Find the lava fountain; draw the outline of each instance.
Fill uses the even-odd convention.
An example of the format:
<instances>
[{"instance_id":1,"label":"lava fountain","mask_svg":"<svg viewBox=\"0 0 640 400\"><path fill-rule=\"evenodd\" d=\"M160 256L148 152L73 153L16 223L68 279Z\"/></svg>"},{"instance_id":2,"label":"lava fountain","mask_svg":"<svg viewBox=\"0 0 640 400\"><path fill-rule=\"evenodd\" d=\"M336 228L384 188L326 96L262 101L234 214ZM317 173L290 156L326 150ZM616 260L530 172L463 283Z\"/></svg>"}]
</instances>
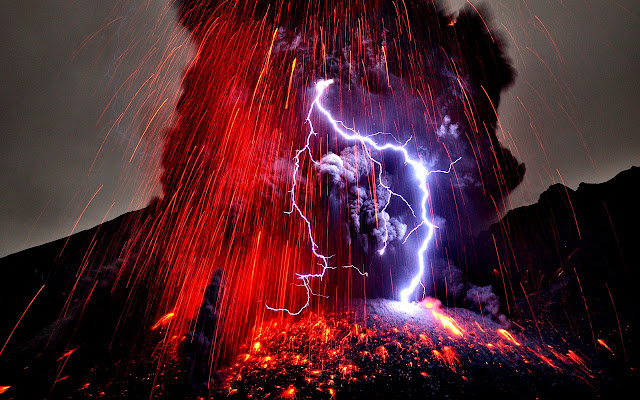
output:
<instances>
[{"instance_id":1,"label":"lava fountain","mask_svg":"<svg viewBox=\"0 0 640 400\"><path fill-rule=\"evenodd\" d=\"M255 326L274 318L298 313L307 308L316 312L353 297L387 297L408 301L419 297L419 284L431 294L440 290L436 277L444 240L472 233L504 205L508 194L521 180L525 169L500 143L495 133L500 92L511 83L514 74L504 56L499 38L476 8L463 9L454 19L432 2L354 1L315 0L308 2L252 0L218 1L182 1L181 16L199 50L185 74L176 123L167 133L163 157L163 198L156 205L153 225L139 239L144 257L139 257L129 285L148 287L153 304L149 306L150 325L163 318L169 337L181 337L196 326L205 292L217 270L221 272L211 364L229 357ZM337 266L351 267L331 274L325 272ZM431 171L450 172L436 177L427 179Z\"/></svg>"}]
</instances>

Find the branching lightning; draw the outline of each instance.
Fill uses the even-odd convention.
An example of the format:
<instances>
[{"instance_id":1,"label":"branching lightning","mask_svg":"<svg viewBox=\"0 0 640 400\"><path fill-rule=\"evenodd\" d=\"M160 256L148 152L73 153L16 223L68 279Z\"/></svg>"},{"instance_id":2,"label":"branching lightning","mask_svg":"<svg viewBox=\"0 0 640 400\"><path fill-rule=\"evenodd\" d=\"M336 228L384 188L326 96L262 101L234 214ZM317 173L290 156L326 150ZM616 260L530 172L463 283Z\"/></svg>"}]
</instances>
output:
<instances>
[{"instance_id":1,"label":"branching lightning","mask_svg":"<svg viewBox=\"0 0 640 400\"><path fill-rule=\"evenodd\" d=\"M453 167L461 158L451 162L447 170L438 170L430 171L422 165L421 161L412 157L405 148L409 141L401 145L386 144L378 144L372 139L379 134L364 136L352 128L347 127L343 122L336 120L320 101L327 88L335 82L331 79L318 81L315 86L316 94L307 114L306 121L309 125L309 133L304 147L296 151L294 158L294 168L292 174L292 185L289 191L291 198L291 209L285 213L291 214L296 212L306 224L313 254L320 260L321 272L314 274L295 274L302 282L301 286L306 289L307 298L305 304L295 312L285 308L274 308L266 306L269 310L286 312L291 315L297 315L310 305L311 295L315 295L310 286L310 279L315 278L322 279L327 271L337 267L330 266L328 261L330 257L320 253L312 231L312 224L298 205L296 194L298 175L300 168L300 158L304 153L308 153L311 161L316 165L320 163L313 158L311 150L311 140L319 133L315 131L311 118L313 111L317 110L325 117L331 128L345 140L357 142L380 152L390 150L399 153L403 156L404 162L412 167L418 184L417 187L421 194L420 215L417 215L407 200L399 194L392 191L390 187L384 184L382 177L382 163L372 156L370 152L365 152L368 158L379 167L379 174L378 178L380 185L390 192L390 196L381 211L385 210L389 204L392 196L398 197L405 203L415 217L419 219L419 224L408 233L407 237L423 226L427 226L427 233L417 252L418 264L418 270L407 287L400 292L400 298L402 302L408 302L409 298L421 281L425 268L425 253L432 238L436 227L429 219L427 211L427 202L429 194L427 186L427 177L433 173L449 173ZM387 244L388 234L385 220L383 246L377 251L380 255L384 254ZM361 276L368 276L355 266L349 265L342 268L354 268Z\"/></svg>"}]
</instances>

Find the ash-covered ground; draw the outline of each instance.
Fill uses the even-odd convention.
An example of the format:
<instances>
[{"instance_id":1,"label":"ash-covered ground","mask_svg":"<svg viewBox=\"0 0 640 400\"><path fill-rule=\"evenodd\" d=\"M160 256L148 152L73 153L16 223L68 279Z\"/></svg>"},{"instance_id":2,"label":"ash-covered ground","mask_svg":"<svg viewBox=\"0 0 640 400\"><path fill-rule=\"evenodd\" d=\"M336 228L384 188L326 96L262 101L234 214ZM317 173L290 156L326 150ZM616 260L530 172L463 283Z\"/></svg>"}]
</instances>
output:
<instances>
[{"instance_id":1,"label":"ash-covered ground","mask_svg":"<svg viewBox=\"0 0 640 400\"><path fill-rule=\"evenodd\" d=\"M499 394L520 397L539 397L568 392L588 394L592 386L600 384L584 351L569 347L553 335L544 343L531 338L520 329L508 331L496 323L465 309L451 309L447 311L437 308L426 309L424 303L407 306L396 302L375 300L364 305L356 304L351 309L323 317L315 314L283 326L269 325L259 332L245 354L241 355L237 363L223 371L223 383L215 386L220 395L227 393L238 398L298 397L303 398L427 398L476 398L480 395Z\"/></svg>"},{"instance_id":2,"label":"ash-covered ground","mask_svg":"<svg viewBox=\"0 0 640 400\"><path fill-rule=\"evenodd\" d=\"M621 361L619 350L609 339L600 339L597 347L545 323L527 327L512 321L508 328L469 310L457 308L443 309L438 300L429 300L409 305L387 300L356 301L327 313L308 312L301 316L275 320L256 328L232 364L214 371L202 383L193 380L199 376L192 363L185 362L183 349L189 348L189 338L169 346L171 352L163 368L139 368L147 374L137 375L131 367L124 377L102 382L99 370L94 372L71 398L122 398L154 389L153 398L221 398L244 399L310 398L319 399L348 398L484 398L488 397L529 398L599 398L621 394L627 384L625 374L616 375L610 366ZM162 338L171 342L181 339ZM160 376L154 374L166 368Z\"/></svg>"},{"instance_id":3,"label":"ash-covered ground","mask_svg":"<svg viewBox=\"0 0 640 400\"><path fill-rule=\"evenodd\" d=\"M501 251L509 239L518 240L514 260L509 261L506 252L495 253L494 241L477 240L476 274L484 268L487 283L516 294L510 298L496 291L509 322L500 325L487 315L456 307L461 304L443 298L444 305L423 302L408 310L389 300L357 300L338 306L335 299L322 299L323 313L312 307L295 318L274 312L266 324L251 331L235 358L212 371L211 340L215 337L217 318L215 301L220 282L214 277L207 291L201 320L186 337L167 336L168 316L149 325L137 324L147 307L142 296L123 313L128 296L111 290L113 278L126 273L113 243L121 243L126 250L127 239L147 223L148 208L65 239L0 259L0 303L3 307L2 343L6 346L0 358L0 399L65 399L330 398L617 398L625 395L638 383L638 341L633 326L638 319L637 280L637 200L627 189L637 186L639 168L634 168L601 185L586 185L574 192L561 187L549 189L538 204L513 212L491 229ZM521 274L506 275L506 280L491 272L497 261L490 257L519 264ZM570 198L583 234L579 241L571 240L571 226L561 219L573 219L564 199ZM97 275L78 280L78 265L84 265ZM550 233L556 226L566 229L555 232L564 247L557 249ZM511 237L498 234L505 225L511 229ZM75 286L78 295L68 303L70 290Z\"/></svg>"}]
</instances>

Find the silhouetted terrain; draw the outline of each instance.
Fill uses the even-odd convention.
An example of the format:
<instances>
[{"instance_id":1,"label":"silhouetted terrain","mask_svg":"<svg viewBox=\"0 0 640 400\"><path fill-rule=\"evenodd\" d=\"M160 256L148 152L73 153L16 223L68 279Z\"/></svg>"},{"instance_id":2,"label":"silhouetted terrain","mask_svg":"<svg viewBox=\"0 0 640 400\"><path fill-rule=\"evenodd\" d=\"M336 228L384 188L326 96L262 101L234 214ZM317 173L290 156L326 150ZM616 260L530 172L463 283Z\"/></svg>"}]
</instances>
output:
<instances>
[{"instance_id":1,"label":"silhouetted terrain","mask_svg":"<svg viewBox=\"0 0 640 400\"><path fill-rule=\"evenodd\" d=\"M123 269L123 257L134 250L128 247L132 239L150 215L147 208L126 214L93 228L53 242L26 250L0 259L0 300L3 316L0 326L0 336L3 345L11 333L10 339L0 358L0 375L3 382L13 387L7 394L20 398L42 398L54 387L54 383L61 378L68 377L55 384L57 394L68 392L78 384L90 368L105 361L107 356L114 358L126 353L128 346L123 347L120 341L112 343L117 324L123 314L127 293L122 290L112 292L113 284ZM61 357L70 350L76 350L71 357ZM21 320L21 315L34 300Z\"/></svg>"},{"instance_id":2,"label":"silhouetted terrain","mask_svg":"<svg viewBox=\"0 0 640 400\"><path fill-rule=\"evenodd\" d=\"M553 185L541 195L537 203L509 211L503 219L475 238L451 245L454 260L467 274L467 278L477 284L492 284L495 292L501 295L502 305L512 318L524 315L530 316L530 307L524 296L525 291L536 314L555 321L561 319L566 323L578 325L592 332L582 332L583 335L596 336L599 332L618 331L618 319L627 339L631 341L630 357L637 359L637 344L632 331L633 322L637 322L640 303L637 294L639 278L640 252L639 212L640 194L637 188L640 183L640 168L634 167L620 173L609 181L599 184L580 184L576 191L559 184Z\"/></svg>"},{"instance_id":3,"label":"silhouetted terrain","mask_svg":"<svg viewBox=\"0 0 640 400\"><path fill-rule=\"evenodd\" d=\"M491 284L500 298L503 310L518 328L546 335L558 334L552 341L580 342L580 346L586 346L598 360L591 360L611 376L621 376L618 385L633 382L637 360L637 341L632 329L637 320L640 303L637 298L638 270L640 259L638 224L640 168L634 167L601 184L582 184L574 191L559 184L551 187L542 194L538 203L513 210L486 232L460 243L447 243L452 259L466 274L467 279L478 284ZM0 330L0 345L4 345L19 319L38 291L42 288L13 333L0 358L0 385L12 386L3 396L10 398L64 397L78 389L101 368L117 375L135 367L118 365L117 361L130 352L149 327L128 326L115 335L116 327L123 316L135 322L136 313L144 312L144 294L138 299L129 299L126 289L111 290L115 279L127 279L128 268L122 268L124 260L135 261L136 253L128 243L151 219L152 211L148 208L127 214L89 230L0 259L0 304L3 314ZM134 397L150 388L151 382L136 382L128 393ZM610 346L610 355L596 342L599 338Z\"/></svg>"},{"instance_id":4,"label":"silhouetted terrain","mask_svg":"<svg viewBox=\"0 0 640 400\"><path fill-rule=\"evenodd\" d=\"M500 263L511 275L511 280L521 279L531 286L546 286L561 269L567 273L575 266L580 276L584 275L584 283L596 281L628 281L638 276L633 266L638 264L640 257L636 244L640 234L638 230L640 192L636 189L640 181L640 168L634 167L620 173L609 181L599 184L580 184L576 191L557 183L543 193L537 203L509 211L504 218L474 239L464 244L465 252L458 244L458 261L460 265L496 266ZM471 278L482 279L485 274L470 267Z\"/></svg>"}]
</instances>

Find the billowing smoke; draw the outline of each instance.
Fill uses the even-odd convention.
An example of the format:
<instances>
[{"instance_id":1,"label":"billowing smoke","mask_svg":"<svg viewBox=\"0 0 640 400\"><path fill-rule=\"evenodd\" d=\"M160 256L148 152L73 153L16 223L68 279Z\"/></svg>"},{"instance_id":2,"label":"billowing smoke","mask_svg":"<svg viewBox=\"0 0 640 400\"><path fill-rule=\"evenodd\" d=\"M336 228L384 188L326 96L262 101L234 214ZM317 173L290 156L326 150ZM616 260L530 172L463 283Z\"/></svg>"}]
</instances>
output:
<instances>
[{"instance_id":1,"label":"billowing smoke","mask_svg":"<svg viewBox=\"0 0 640 400\"><path fill-rule=\"evenodd\" d=\"M148 241L160 264L160 298L165 310L181 315L176 333L181 335L198 312L201 298L215 269L222 268L225 292L220 295L224 330L218 340L233 344L264 310L264 305L298 308L306 299L295 281L296 272L313 272L319 261L311 254L307 229L300 219L283 212L291 208L292 160L295 149L303 148L309 127L305 120L317 81L331 78L335 82L323 98L324 106L347 126L383 142L402 143L413 158L419 158L426 168L445 171L458 158L450 173L430 175L428 210L438 227L428 250L428 272L422 281L426 293L478 305L492 314L499 311L488 288L475 288L449 262L448 243L465 238L484 228L504 205L508 194L521 182L525 169L500 142L496 133L501 92L511 84L515 75L505 56L499 34L489 30L487 11L469 7L449 16L432 1L254 0L182 0L179 15L199 48L197 56L185 75L176 124L167 134L163 158L163 203L155 232L163 234ZM416 248L424 234L413 215L419 201L413 171L396 154L375 154L380 163L372 163L370 149L329 135L329 127L313 115L318 134L308 154L316 162L303 161L296 186L322 253L335 255L332 265L354 265L368 273L364 290L367 295L395 298L416 270ZM359 295L347 272L333 274L313 288L315 293L333 294L348 287Z\"/></svg>"},{"instance_id":2,"label":"billowing smoke","mask_svg":"<svg viewBox=\"0 0 640 400\"><path fill-rule=\"evenodd\" d=\"M487 168L503 168L508 171L511 166L517 166L511 178L495 175L503 184L516 185L525 169L498 142L493 131L484 132L496 142L483 142L489 149L467 141L473 137L473 128L468 120L452 117L443 110L441 119L431 120L425 117L427 112L419 94L412 91L403 79L390 74L388 87L366 95L365 100L356 99L344 106L344 100L353 90L357 93L367 92L362 81L353 80L350 88L329 90L322 104L345 121L352 121L350 125L362 135L372 135L379 144L390 143L402 145L429 170L443 171L457 159L450 174L435 173L429 177L430 207L437 228L437 237L429 253L430 269L423 283L428 294L450 300L449 305L465 305L478 309L504 322L505 318L500 312L498 299L489 287L478 287L467 281L463 273L449 261L446 244L470 236L495 218L496 209L508 194L510 188L493 183ZM327 151L315 165L318 175L318 186L314 189L323 199L323 214L328 212L330 224L341 229L340 237L349 242L350 260L361 260L371 276L389 276L401 284L409 280L416 267L416 250L421 242L420 220L415 215L420 199L415 174L393 151L374 156L384 161L377 163L372 161L371 149L364 145L348 143L333 138L327 141ZM388 281L369 284L369 295L397 298L397 292ZM508 158L507 164L486 162L479 154L496 155L496 149ZM333 129L313 120L316 129L330 136ZM385 112L367 113L367 102L378 105ZM443 94L443 102L455 102ZM492 115L485 116L489 121L496 117L492 109ZM396 97L404 99L400 108ZM482 116L475 116L483 124Z\"/></svg>"},{"instance_id":3,"label":"billowing smoke","mask_svg":"<svg viewBox=\"0 0 640 400\"><path fill-rule=\"evenodd\" d=\"M432 261L433 266L431 279L433 283L434 290L433 294L442 300L447 306L466 307L481 313L485 317L487 316L506 326L510 325L507 317L502 313L500 300L494 292L492 285L482 286L478 286L466 280L464 274L457 266L447 259L440 258Z\"/></svg>"},{"instance_id":4,"label":"billowing smoke","mask_svg":"<svg viewBox=\"0 0 640 400\"><path fill-rule=\"evenodd\" d=\"M392 195L390 190L382 182L377 182L367 185L370 175L377 177L379 171L372 174L371 163L363 154L359 156L355 147L347 147L338 155L330 152L321 158L317 167L320 178L326 178L330 182L329 197L332 208L342 203L341 198L341 193L347 193L348 201L347 207L348 213L344 237L348 240L352 239L348 232L353 231L360 245L366 253L370 253L370 245L374 250L381 249L387 243L393 246L404 238L407 232L407 225L403 223L396 217L391 217L386 209ZM380 169L375 164L373 169ZM376 194L375 199L373 195L374 189ZM370 186L375 184L375 189Z\"/></svg>"}]
</instances>

